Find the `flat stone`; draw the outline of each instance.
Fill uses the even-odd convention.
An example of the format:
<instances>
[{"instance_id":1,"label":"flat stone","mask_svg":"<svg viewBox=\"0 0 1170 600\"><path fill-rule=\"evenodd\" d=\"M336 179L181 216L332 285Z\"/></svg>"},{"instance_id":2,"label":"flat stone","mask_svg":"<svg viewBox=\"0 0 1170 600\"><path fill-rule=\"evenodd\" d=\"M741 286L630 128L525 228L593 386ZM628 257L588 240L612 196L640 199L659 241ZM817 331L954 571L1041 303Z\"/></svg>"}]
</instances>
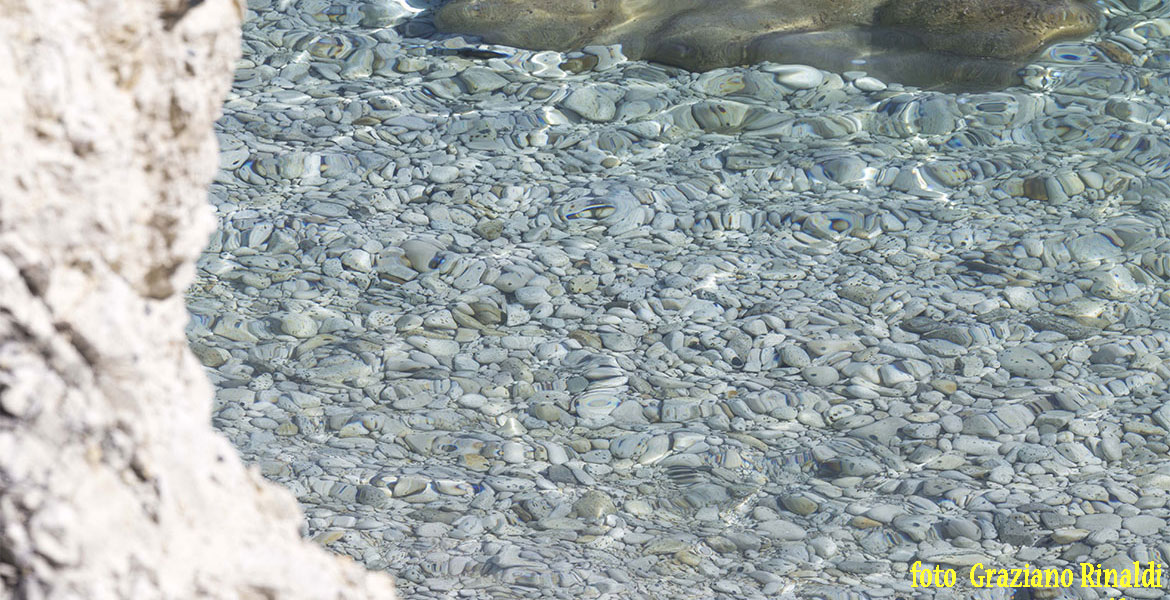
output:
<instances>
[{"instance_id":1,"label":"flat stone","mask_svg":"<svg viewBox=\"0 0 1170 600\"><path fill-rule=\"evenodd\" d=\"M759 524L756 529L760 531L769 537L780 540L787 541L794 541L804 539L807 534L805 529L794 523L781 519L773 519Z\"/></svg>"},{"instance_id":2,"label":"flat stone","mask_svg":"<svg viewBox=\"0 0 1170 600\"><path fill-rule=\"evenodd\" d=\"M1123 522L1123 527L1135 535L1140 536L1149 536L1158 533L1166 524L1165 519L1149 515L1139 515L1125 518Z\"/></svg>"},{"instance_id":3,"label":"flat stone","mask_svg":"<svg viewBox=\"0 0 1170 600\"><path fill-rule=\"evenodd\" d=\"M864 439L885 445L897 436L900 429L910 423L906 419L899 417L888 417L863 426L859 427L848 432L848 436Z\"/></svg>"},{"instance_id":4,"label":"flat stone","mask_svg":"<svg viewBox=\"0 0 1170 600\"><path fill-rule=\"evenodd\" d=\"M844 477L864 477L882 472L884 470L882 466L874 460L863 457L846 457L830 462L830 468L836 471L839 476Z\"/></svg>"},{"instance_id":5,"label":"flat stone","mask_svg":"<svg viewBox=\"0 0 1170 600\"><path fill-rule=\"evenodd\" d=\"M1165 404L1151 415L1154 422L1164 429L1170 430L1170 404Z\"/></svg>"},{"instance_id":6,"label":"flat stone","mask_svg":"<svg viewBox=\"0 0 1170 600\"><path fill-rule=\"evenodd\" d=\"M884 524L890 524L895 518L904 513L901 507L890 504L881 504L871 508L864 513L864 516L875 520Z\"/></svg>"},{"instance_id":7,"label":"flat stone","mask_svg":"<svg viewBox=\"0 0 1170 600\"><path fill-rule=\"evenodd\" d=\"M1102 513L1097 514L1083 515L1077 518L1076 527L1093 532L1109 529L1119 529L1122 525L1122 518L1114 514Z\"/></svg>"},{"instance_id":8,"label":"flat stone","mask_svg":"<svg viewBox=\"0 0 1170 600\"><path fill-rule=\"evenodd\" d=\"M593 519L598 519L616 512L616 508L614 503L610 496L598 490L589 490L579 499L573 504L573 513L579 517Z\"/></svg>"},{"instance_id":9,"label":"flat stone","mask_svg":"<svg viewBox=\"0 0 1170 600\"><path fill-rule=\"evenodd\" d=\"M497 219L486 219L477 223L474 229L482 238L488 241L492 241L501 237L504 229L504 221Z\"/></svg>"},{"instance_id":10,"label":"flat stone","mask_svg":"<svg viewBox=\"0 0 1170 600\"><path fill-rule=\"evenodd\" d=\"M982 531L977 524L970 520L965 518L951 518L945 520L941 525L942 532L947 538L962 537L978 541L982 536Z\"/></svg>"},{"instance_id":11,"label":"flat stone","mask_svg":"<svg viewBox=\"0 0 1170 600\"><path fill-rule=\"evenodd\" d=\"M802 516L806 516L815 512L819 509L819 504L803 495L796 494L782 496L779 503L786 509L794 513Z\"/></svg>"},{"instance_id":12,"label":"flat stone","mask_svg":"<svg viewBox=\"0 0 1170 600\"><path fill-rule=\"evenodd\" d=\"M483 93L495 91L503 87L508 84L508 80L488 68L482 67L471 67L461 72L459 77L470 94Z\"/></svg>"},{"instance_id":13,"label":"flat stone","mask_svg":"<svg viewBox=\"0 0 1170 600\"><path fill-rule=\"evenodd\" d=\"M598 122L612 121L616 114L616 105L613 100L601 90L594 86L576 89L562 102L562 106L571 110L587 120Z\"/></svg>"},{"instance_id":14,"label":"flat stone","mask_svg":"<svg viewBox=\"0 0 1170 600\"><path fill-rule=\"evenodd\" d=\"M780 357L781 363L788 367L803 368L810 364L811 360L807 352L798 346L788 345L780 348Z\"/></svg>"},{"instance_id":15,"label":"flat stone","mask_svg":"<svg viewBox=\"0 0 1170 600\"><path fill-rule=\"evenodd\" d=\"M882 562L876 561L843 560L835 564L836 568L843 572L862 575L874 574L889 569L889 565Z\"/></svg>"},{"instance_id":16,"label":"flat stone","mask_svg":"<svg viewBox=\"0 0 1170 600\"><path fill-rule=\"evenodd\" d=\"M1000 353L999 360L1002 367L1015 376L1031 379L1047 379L1052 377L1054 373L1052 366L1039 354L1027 348L1017 346L1009 348Z\"/></svg>"},{"instance_id":17,"label":"flat stone","mask_svg":"<svg viewBox=\"0 0 1170 600\"><path fill-rule=\"evenodd\" d=\"M837 370L827 366L808 366L801 370L803 378L811 385L819 387L824 387L833 384L840 380L840 375Z\"/></svg>"},{"instance_id":18,"label":"flat stone","mask_svg":"<svg viewBox=\"0 0 1170 600\"><path fill-rule=\"evenodd\" d=\"M613 333L604 333L600 334L601 341L604 347L610 350L621 352L633 351L637 346L637 341L634 337L624 333L615 332Z\"/></svg>"},{"instance_id":19,"label":"flat stone","mask_svg":"<svg viewBox=\"0 0 1170 600\"><path fill-rule=\"evenodd\" d=\"M1097 334L1100 330L1083 325L1069 318L1053 315L1039 315L1028 319L1027 325L1038 331L1054 331L1064 335L1071 340L1082 340Z\"/></svg>"},{"instance_id":20,"label":"flat stone","mask_svg":"<svg viewBox=\"0 0 1170 600\"><path fill-rule=\"evenodd\" d=\"M1003 426L1003 433L1017 434L1024 432L1035 420L1035 415L1026 407L1022 405L1010 405L997 408L995 411L995 415Z\"/></svg>"},{"instance_id":21,"label":"flat stone","mask_svg":"<svg viewBox=\"0 0 1170 600\"><path fill-rule=\"evenodd\" d=\"M446 165L433 168L427 178L432 182L440 184L450 183L456 180L460 173L458 168L450 165Z\"/></svg>"},{"instance_id":22,"label":"flat stone","mask_svg":"<svg viewBox=\"0 0 1170 600\"><path fill-rule=\"evenodd\" d=\"M598 279L597 275L587 274L573 277L565 288L570 292L576 294L587 294L593 292L598 287Z\"/></svg>"},{"instance_id":23,"label":"flat stone","mask_svg":"<svg viewBox=\"0 0 1170 600\"><path fill-rule=\"evenodd\" d=\"M1051 538L1054 543L1061 544L1070 544L1081 540L1088 536L1090 532L1086 529L1070 528L1056 529L1051 535Z\"/></svg>"}]
</instances>

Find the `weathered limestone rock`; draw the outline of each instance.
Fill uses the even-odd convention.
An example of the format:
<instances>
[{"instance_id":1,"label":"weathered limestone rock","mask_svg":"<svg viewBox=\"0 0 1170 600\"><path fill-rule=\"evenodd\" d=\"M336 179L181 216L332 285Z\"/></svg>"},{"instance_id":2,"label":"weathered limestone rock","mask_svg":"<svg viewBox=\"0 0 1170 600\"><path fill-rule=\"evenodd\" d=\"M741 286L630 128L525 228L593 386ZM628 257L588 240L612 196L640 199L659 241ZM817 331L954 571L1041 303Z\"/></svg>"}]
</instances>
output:
<instances>
[{"instance_id":1,"label":"weathered limestone rock","mask_svg":"<svg viewBox=\"0 0 1170 600\"><path fill-rule=\"evenodd\" d=\"M205 193L218 161L212 130L238 51L240 0L0 0L0 315L0 598L393 598L389 576L370 573L299 538L300 513L293 497L244 467L232 447L209 427L211 389L183 337L187 316L181 291L192 280L194 260L214 225Z\"/></svg>"}]
</instances>

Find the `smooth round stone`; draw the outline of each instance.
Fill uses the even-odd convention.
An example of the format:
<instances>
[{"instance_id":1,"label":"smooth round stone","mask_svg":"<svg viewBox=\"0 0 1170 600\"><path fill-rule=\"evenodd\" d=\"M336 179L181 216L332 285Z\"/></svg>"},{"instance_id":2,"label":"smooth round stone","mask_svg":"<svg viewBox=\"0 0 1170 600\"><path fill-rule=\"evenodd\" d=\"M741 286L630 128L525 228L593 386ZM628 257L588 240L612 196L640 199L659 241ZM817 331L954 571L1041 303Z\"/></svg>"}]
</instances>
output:
<instances>
[{"instance_id":1,"label":"smooth round stone","mask_svg":"<svg viewBox=\"0 0 1170 600\"><path fill-rule=\"evenodd\" d=\"M409 336L406 341L412 346L426 353L436 357L449 357L453 356L459 352L459 344L452 340L439 339L420 336Z\"/></svg>"},{"instance_id":2,"label":"smooth round stone","mask_svg":"<svg viewBox=\"0 0 1170 600\"><path fill-rule=\"evenodd\" d=\"M853 477L864 477L882 472L883 468L876 461L863 457L848 457L840 459L837 463L838 473L842 478Z\"/></svg>"},{"instance_id":3,"label":"smooth round stone","mask_svg":"<svg viewBox=\"0 0 1170 600\"><path fill-rule=\"evenodd\" d=\"M501 237L504 229L504 221L497 219L489 219L481 221L475 226L474 231L487 241L492 241Z\"/></svg>"},{"instance_id":4,"label":"smooth round stone","mask_svg":"<svg viewBox=\"0 0 1170 600\"><path fill-rule=\"evenodd\" d=\"M858 515L849 520L850 525L859 529L871 529L883 526L882 522L864 516Z\"/></svg>"},{"instance_id":5,"label":"smooth round stone","mask_svg":"<svg viewBox=\"0 0 1170 600\"><path fill-rule=\"evenodd\" d=\"M526 457L525 458L524 446L514 442L506 442L503 446L501 456L505 462L515 464L524 462Z\"/></svg>"},{"instance_id":6,"label":"smooth round stone","mask_svg":"<svg viewBox=\"0 0 1170 600\"><path fill-rule=\"evenodd\" d=\"M1006 349L1000 353L999 360L1001 365L1012 375L1029 379L1044 379L1051 378L1054 373L1052 366L1039 354L1029 349L1019 346Z\"/></svg>"},{"instance_id":7,"label":"smooth round stone","mask_svg":"<svg viewBox=\"0 0 1170 600\"><path fill-rule=\"evenodd\" d=\"M597 289L599 279L596 275L578 275L571 279L566 287L569 292L576 294L587 294Z\"/></svg>"},{"instance_id":8,"label":"smooth round stone","mask_svg":"<svg viewBox=\"0 0 1170 600\"><path fill-rule=\"evenodd\" d=\"M809 342L807 345L808 350L819 357L838 352L857 352L863 350L864 346L856 340L832 339L830 340L817 340Z\"/></svg>"},{"instance_id":9,"label":"smooth round stone","mask_svg":"<svg viewBox=\"0 0 1170 600\"><path fill-rule=\"evenodd\" d=\"M634 350L637 346L637 341L634 337L624 333L615 332L605 333L600 334L601 341L605 348L615 351L622 352L626 352Z\"/></svg>"},{"instance_id":10,"label":"smooth round stone","mask_svg":"<svg viewBox=\"0 0 1170 600\"><path fill-rule=\"evenodd\" d=\"M606 391L595 391L586 393L579 397L574 402L574 411L580 417L586 419L594 419L607 416L615 410L620 403L620 400L617 395Z\"/></svg>"},{"instance_id":11,"label":"smooth round stone","mask_svg":"<svg viewBox=\"0 0 1170 600\"><path fill-rule=\"evenodd\" d=\"M913 540L920 542L926 539L934 524L933 520L927 517L920 515L903 515L896 517L893 521L893 526L898 530L906 534Z\"/></svg>"},{"instance_id":12,"label":"smooth round stone","mask_svg":"<svg viewBox=\"0 0 1170 600\"><path fill-rule=\"evenodd\" d=\"M1052 531L1051 538L1054 543L1061 544L1070 544L1081 540L1088 536L1090 532L1084 529L1070 528L1063 528Z\"/></svg>"},{"instance_id":13,"label":"smooth round stone","mask_svg":"<svg viewBox=\"0 0 1170 600\"><path fill-rule=\"evenodd\" d=\"M953 443L954 449L968 454L980 456L994 456L999 453L999 449L1002 444L998 441L966 435L960 435Z\"/></svg>"},{"instance_id":14,"label":"smooth round stone","mask_svg":"<svg viewBox=\"0 0 1170 600\"><path fill-rule=\"evenodd\" d=\"M1002 485L1006 485L1010 483L1014 477L1015 471L1010 465L1001 465L991 469L987 476L988 480Z\"/></svg>"},{"instance_id":15,"label":"smooth round stone","mask_svg":"<svg viewBox=\"0 0 1170 600\"><path fill-rule=\"evenodd\" d=\"M977 414L969 417L963 421L961 432L985 438L993 438L999 435L1000 431L987 414Z\"/></svg>"},{"instance_id":16,"label":"smooth round stone","mask_svg":"<svg viewBox=\"0 0 1170 600\"><path fill-rule=\"evenodd\" d=\"M944 431L951 434L960 432L963 428L963 419L953 414L948 414L941 417L939 424Z\"/></svg>"},{"instance_id":17,"label":"smooth round stone","mask_svg":"<svg viewBox=\"0 0 1170 600\"><path fill-rule=\"evenodd\" d=\"M491 70L483 67L471 67L460 73L459 78L464 84L468 92L472 94L484 92L491 92L501 88L508 84L508 80Z\"/></svg>"},{"instance_id":18,"label":"smooth round stone","mask_svg":"<svg viewBox=\"0 0 1170 600\"><path fill-rule=\"evenodd\" d=\"M384 488L380 488L372 485L359 485L357 492L356 499L359 503L376 507L380 507L386 505L388 501L388 496Z\"/></svg>"},{"instance_id":19,"label":"smooth round stone","mask_svg":"<svg viewBox=\"0 0 1170 600\"><path fill-rule=\"evenodd\" d=\"M1076 527L1080 529L1084 529L1093 532L1110 529L1119 529L1122 525L1122 518L1114 514L1102 513L1097 514L1083 515L1077 518Z\"/></svg>"},{"instance_id":20,"label":"smooth round stone","mask_svg":"<svg viewBox=\"0 0 1170 600\"><path fill-rule=\"evenodd\" d=\"M756 528L769 537L784 541L797 541L805 538L807 534L805 529L794 523L781 519L776 519L760 523Z\"/></svg>"},{"instance_id":21,"label":"smooth round stone","mask_svg":"<svg viewBox=\"0 0 1170 600\"><path fill-rule=\"evenodd\" d=\"M507 293L511 293L516 291L526 284L532 277L531 272L524 273L515 271L509 271L500 275L492 284L495 287L502 292Z\"/></svg>"},{"instance_id":22,"label":"smooth round stone","mask_svg":"<svg viewBox=\"0 0 1170 600\"><path fill-rule=\"evenodd\" d=\"M497 347L488 347L477 351L474 356L475 361L481 365L496 364L508 358L508 353L505 349Z\"/></svg>"},{"instance_id":23,"label":"smooth round stone","mask_svg":"<svg viewBox=\"0 0 1170 600\"><path fill-rule=\"evenodd\" d=\"M689 399L674 398L666 400L662 403L660 409L661 419L665 422L672 422L683 423L699 417L701 414L701 408L698 403Z\"/></svg>"},{"instance_id":24,"label":"smooth round stone","mask_svg":"<svg viewBox=\"0 0 1170 600\"><path fill-rule=\"evenodd\" d=\"M646 501L638 499L632 499L626 501L623 505L623 509L627 512L636 516L644 516L652 514L653 508Z\"/></svg>"},{"instance_id":25,"label":"smooth round stone","mask_svg":"<svg viewBox=\"0 0 1170 600\"><path fill-rule=\"evenodd\" d=\"M810 364L811 360L807 352L803 349L797 346L792 345L788 345L780 348L780 360L785 366L799 368L804 368Z\"/></svg>"},{"instance_id":26,"label":"smooth round stone","mask_svg":"<svg viewBox=\"0 0 1170 600\"><path fill-rule=\"evenodd\" d=\"M907 421L905 419L893 417L882 419L853 430L849 435L885 444L897 435L898 429L906 425ZM838 405L833 407L834 410L839 406L847 406L845 405Z\"/></svg>"},{"instance_id":27,"label":"smooth round stone","mask_svg":"<svg viewBox=\"0 0 1170 600\"><path fill-rule=\"evenodd\" d=\"M602 122L611 121L616 115L616 103L597 87L591 86L578 89L573 92L563 101L562 105L588 120L596 122Z\"/></svg>"},{"instance_id":28,"label":"smooth round stone","mask_svg":"<svg viewBox=\"0 0 1170 600\"><path fill-rule=\"evenodd\" d=\"M838 549L838 545L832 538L825 536L820 536L809 541L809 544L818 557L827 559L837 554Z\"/></svg>"},{"instance_id":29,"label":"smooth round stone","mask_svg":"<svg viewBox=\"0 0 1170 600\"><path fill-rule=\"evenodd\" d=\"M571 393L578 393L583 391L589 386L589 381L585 378L578 375L574 375L566 380L566 389Z\"/></svg>"},{"instance_id":30,"label":"smooth round stone","mask_svg":"<svg viewBox=\"0 0 1170 600\"><path fill-rule=\"evenodd\" d=\"M709 537L704 540L707 545L720 554L729 554L737 550L736 545L730 540L725 537L716 535ZM627 512L628 508L629 502L627 502Z\"/></svg>"},{"instance_id":31,"label":"smooth round stone","mask_svg":"<svg viewBox=\"0 0 1170 600\"><path fill-rule=\"evenodd\" d=\"M688 542L673 536L655 539L644 546L643 551L646 555L665 554L674 554L686 550L689 546Z\"/></svg>"},{"instance_id":32,"label":"smooth round stone","mask_svg":"<svg viewBox=\"0 0 1170 600\"><path fill-rule=\"evenodd\" d=\"M901 430L907 436L914 439L924 439L929 440L937 438L941 429L941 425L937 423L920 423L908 425Z\"/></svg>"},{"instance_id":33,"label":"smooth round stone","mask_svg":"<svg viewBox=\"0 0 1170 600\"><path fill-rule=\"evenodd\" d=\"M947 379L935 379L931 381L931 386L936 390L945 394L953 394L958 390L958 386L955 381Z\"/></svg>"},{"instance_id":34,"label":"smooth round stone","mask_svg":"<svg viewBox=\"0 0 1170 600\"><path fill-rule=\"evenodd\" d=\"M402 243L400 247L402 249L404 257L412 269L419 272L426 272L432 270L431 262L441 249L438 245L426 240L412 239Z\"/></svg>"},{"instance_id":35,"label":"smooth round stone","mask_svg":"<svg viewBox=\"0 0 1170 600\"><path fill-rule=\"evenodd\" d=\"M1122 459L1123 453L1120 441L1116 435L1111 435L1107 434L1102 436L1101 442L1099 446L1101 453L1106 460L1111 461L1116 461Z\"/></svg>"},{"instance_id":36,"label":"smooth round stone","mask_svg":"<svg viewBox=\"0 0 1170 600\"><path fill-rule=\"evenodd\" d=\"M865 76L857 79L852 82L855 87L864 92L875 92L885 90L888 86L876 78Z\"/></svg>"},{"instance_id":37,"label":"smooth round stone","mask_svg":"<svg viewBox=\"0 0 1170 600\"><path fill-rule=\"evenodd\" d=\"M824 74L816 68L802 65L782 65L774 67L765 67L765 70L770 71L775 74L778 82L791 89L809 89L817 87L825 81Z\"/></svg>"},{"instance_id":38,"label":"smooth round stone","mask_svg":"<svg viewBox=\"0 0 1170 600\"><path fill-rule=\"evenodd\" d=\"M437 522L433 522L431 523L425 523L419 526L416 530L417 535L420 537L429 537L436 538L445 537L450 530L450 526L446 524Z\"/></svg>"},{"instance_id":39,"label":"smooth round stone","mask_svg":"<svg viewBox=\"0 0 1170 600\"><path fill-rule=\"evenodd\" d=\"M199 344L192 344L192 349L197 357L204 366L213 368L218 367L226 363L231 357L231 353L222 348L215 348Z\"/></svg>"},{"instance_id":40,"label":"smooth round stone","mask_svg":"<svg viewBox=\"0 0 1170 600\"><path fill-rule=\"evenodd\" d=\"M572 470L563 465L551 465L545 473L545 477L551 482L573 485L579 483L576 478Z\"/></svg>"},{"instance_id":41,"label":"smooth round stone","mask_svg":"<svg viewBox=\"0 0 1170 600\"><path fill-rule=\"evenodd\" d=\"M398 398L392 403L392 407L397 410L413 410L421 408L431 403L432 397L426 394L410 394Z\"/></svg>"},{"instance_id":42,"label":"smooth round stone","mask_svg":"<svg viewBox=\"0 0 1170 600\"><path fill-rule=\"evenodd\" d=\"M448 165L436 167L429 174L428 178L432 183L443 184L450 183L456 180L459 175L459 168Z\"/></svg>"},{"instance_id":43,"label":"smooth round stone","mask_svg":"<svg viewBox=\"0 0 1170 600\"><path fill-rule=\"evenodd\" d=\"M318 331L318 327L315 321L310 317L306 315L298 313L291 313L281 317L281 330L285 333L301 339L313 337Z\"/></svg>"},{"instance_id":44,"label":"smooth round stone","mask_svg":"<svg viewBox=\"0 0 1170 600\"><path fill-rule=\"evenodd\" d=\"M1146 536L1158 533L1166 524L1164 519L1150 515L1139 515L1127 518L1123 522L1123 527L1135 535L1140 536Z\"/></svg>"},{"instance_id":45,"label":"smooth round stone","mask_svg":"<svg viewBox=\"0 0 1170 600\"><path fill-rule=\"evenodd\" d=\"M1075 497L1086 500L1107 502L1109 498L1109 494L1103 486L1095 484L1078 484L1069 488L1068 492Z\"/></svg>"},{"instance_id":46,"label":"smooth round stone","mask_svg":"<svg viewBox=\"0 0 1170 600\"><path fill-rule=\"evenodd\" d=\"M535 306L551 300L551 295L544 288L536 286L528 286L517 289L514 293L517 302L525 306Z\"/></svg>"},{"instance_id":47,"label":"smooth round stone","mask_svg":"<svg viewBox=\"0 0 1170 600\"><path fill-rule=\"evenodd\" d=\"M836 369L826 366L808 366L801 370L802 375L807 382L813 386L822 387L834 384L840 380L840 374Z\"/></svg>"},{"instance_id":48,"label":"smooth round stone","mask_svg":"<svg viewBox=\"0 0 1170 600\"><path fill-rule=\"evenodd\" d=\"M349 269L361 272L370 272L372 269L372 257L368 251L361 249L351 249L341 256L341 263Z\"/></svg>"},{"instance_id":49,"label":"smooth round stone","mask_svg":"<svg viewBox=\"0 0 1170 600\"><path fill-rule=\"evenodd\" d=\"M604 518L603 517L616 513L616 507L611 497L603 492L596 490L589 490L579 499L573 504L573 511L578 517L592 519Z\"/></svg>"},{"instance_id":50,"label":"smooth round stone","mask_svg":"<svg viewBox=\"0 0 1170 600\"><path fill-rule=\"evenodd\" d=\"M329 202L317 202L308 207L309 212L322 216L334 218L344 217L349 213L346 207L340 204Z\"/></svg>"},{"instance_id":51,"label":"smooth round stone","mask_svg":"<svg viewBox=\"0 0 1170 600\"><path fill-rule=\"evenodd\" d=\"M1004 433L1021 433L1037 419L1030 410L1024 406L1020 405L1013 405L1000 408L994 412L1004 427Z\"/></svg>"},{"instance_id":52,"label":"smooth round stone","mask_svg":"<svg viewBox=\"0 0 1170 600\"><path fill-rule=\"evenodd\" d=\"M1030 289L1022 287L1009 287L1004 290L1004 297L1012 307L1018 310L1026 311L1036 307L1039 303Z\"/></svg>"},{"instance_id":53,"label":"smooth round stone","mask_svg":"<svg viewBox=\"0 0 1170 600\"><path fill-rule=\"evenodd\" d=\"M845 185L862 180L865 174L866 164L861 160L852 156L831 159L822 164L822 172L833 181ZM868 307L876 301L878 290L870 286L857 285L843 287L839 292L840 296Z\"/></svg>"},{"instance_id":54,"label":"smooth round stone","mask_svg":"<svg viewBox=\"0 0 1170 600\"><path fill-rule=\"evenodd\" d=\"M408 332L416 330L423 325L424 319L418 315L408 314L402 316L396 320L395 325L396 330L400 333Z\"/></svg>"},{"instance_id":55,"label":"smooth round stone","mask_svg":"<svg viewBox=\"0 0 1170 600\"><path fill-rule=\"evenodd\" d=\"M529 409L530 414L536 418L548 422L558 421L564 413L563 410L552 403L545 402L534 405Z\"/></svg>"},{"instance_id":56,"label":"smooth round stone","mask_svg":"<svg viewBox=\"0 0 1170 600\"><path fill-rule=\"evenodd\" d=\"M889 524L897 517L905 513L900 507L890 504L880 504L867 510L863 513L865 517L869 518L884 524Z\"/></svg>"},{"instance_id":57,"label":"smooth round stone","mask_svg":"<svg viewBox=\"0 0 1170 600\"><path fill-rule=\"evenodd\" d=\"M780 501L781 505L786 509L798 515L805 516L811 514L819 509L819 504L803 495L797 494L783 496Z\"/></svg>"},{"instance_id":58,"label":"smooth round stone","mask_svg":"<svg viewBox=\"0 0 1170 600\"><path fill-rule=\"evenodd\" d=\"M616 458L627 458L636 459L646 450L647 444L650 438L649 435L642 433L636 433L621 436L611 441L610 448L612 455Z\"/></svg>"},{"instance_id":59,"label":"smooth round stone","mask_svg":"<svg viewBox=\"0 0 1170 600\"><path fill-rule=\"evenodd\" d=\"M948 538L961 537L965 537L972 540L979 540L982 536L981 530L977 524L970 520L965 518L951 518L943 522L941 527L944 535Z\"/></svg>"},{"instance_id":60,"label":"smooth round stone","mask_svg":"<svg viewBox=\"0 0 1170 600\"><path fill-rule=\"evenodd\" d=\"M834 567L843 572L858 575L868 575L880 572L884 567L880 562L872 561L848 560L844 560L835 564Z\"/></svg>"}]
</instances>

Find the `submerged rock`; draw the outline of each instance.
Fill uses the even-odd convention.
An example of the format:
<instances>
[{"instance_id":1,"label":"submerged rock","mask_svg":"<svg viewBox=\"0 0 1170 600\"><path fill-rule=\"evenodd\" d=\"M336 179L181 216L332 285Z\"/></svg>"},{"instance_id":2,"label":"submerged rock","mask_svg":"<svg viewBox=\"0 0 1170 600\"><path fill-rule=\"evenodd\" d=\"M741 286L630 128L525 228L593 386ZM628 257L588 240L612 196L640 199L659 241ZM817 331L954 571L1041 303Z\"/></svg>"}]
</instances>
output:
<instances>
[{"instance_id":1,"label":"submerged rock","mask_svg":"<svg viewBox=\"0 0 1170 600\"><path fill-rule=\"evenodd\" d=\"M456 0L439 9L435 23L442 31L476 34L490 42L526 48L568 51L591 45L620 44L627 58L650 60L697 71L759 62L806 63L828 70L865 70L876 76L923 85L951 84L1002 85L1015 78L1016 63L1056 40L1084 36L1096 29L1099 15L1092 4L1078 0L852 0L831 3L812 0L735 1L685 0L664 3L618 0L596 2L552 0Z\"/></svg>"}]
</instances>

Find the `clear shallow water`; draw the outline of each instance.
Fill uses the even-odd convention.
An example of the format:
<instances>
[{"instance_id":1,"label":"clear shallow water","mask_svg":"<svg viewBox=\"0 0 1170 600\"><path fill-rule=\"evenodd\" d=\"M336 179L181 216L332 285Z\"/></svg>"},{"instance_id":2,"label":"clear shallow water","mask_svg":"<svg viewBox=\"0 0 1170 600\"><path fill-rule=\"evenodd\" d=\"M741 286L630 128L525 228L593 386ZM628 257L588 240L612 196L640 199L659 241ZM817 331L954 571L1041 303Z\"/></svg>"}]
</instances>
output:
<instances>
[{"instance_id":1,"label":"clear shallow water","mask_svg":"<svg viewBox=\"0 0 1170 600\"><path fill-rule=\"evenodd\" d=\"M297 492L309 515L307 533L338 551L397 574L408 597L541 597L774 597L779 593L893 596L910 583L905 566L917 559L959 566L976 558L1004 564L1168 559L1162 530L1123 524L1134 515L1165 519L1166 432L1152 413L1162 405L1170 340L1165 289L1167 12L1162 3L1108 4L1103 31L1083 42L1057 44L1026 72L1026 86L972 95L919 91L814 70L765 65L697 74L614 58L613 52L542 54L431 36L424 12L375 3L253 2L245 30L245 54L219 130L223 166L211 193L222 221L191 292L191 340L219 390L215 422L263 472ZM1083 529L1081 517L1111 512L1124 522L1088 542L1047 542L1058 529ZM1016 347L1034 351L1051 369L1036 371L1005 353Z\"/></svg>"}]
</instances>

